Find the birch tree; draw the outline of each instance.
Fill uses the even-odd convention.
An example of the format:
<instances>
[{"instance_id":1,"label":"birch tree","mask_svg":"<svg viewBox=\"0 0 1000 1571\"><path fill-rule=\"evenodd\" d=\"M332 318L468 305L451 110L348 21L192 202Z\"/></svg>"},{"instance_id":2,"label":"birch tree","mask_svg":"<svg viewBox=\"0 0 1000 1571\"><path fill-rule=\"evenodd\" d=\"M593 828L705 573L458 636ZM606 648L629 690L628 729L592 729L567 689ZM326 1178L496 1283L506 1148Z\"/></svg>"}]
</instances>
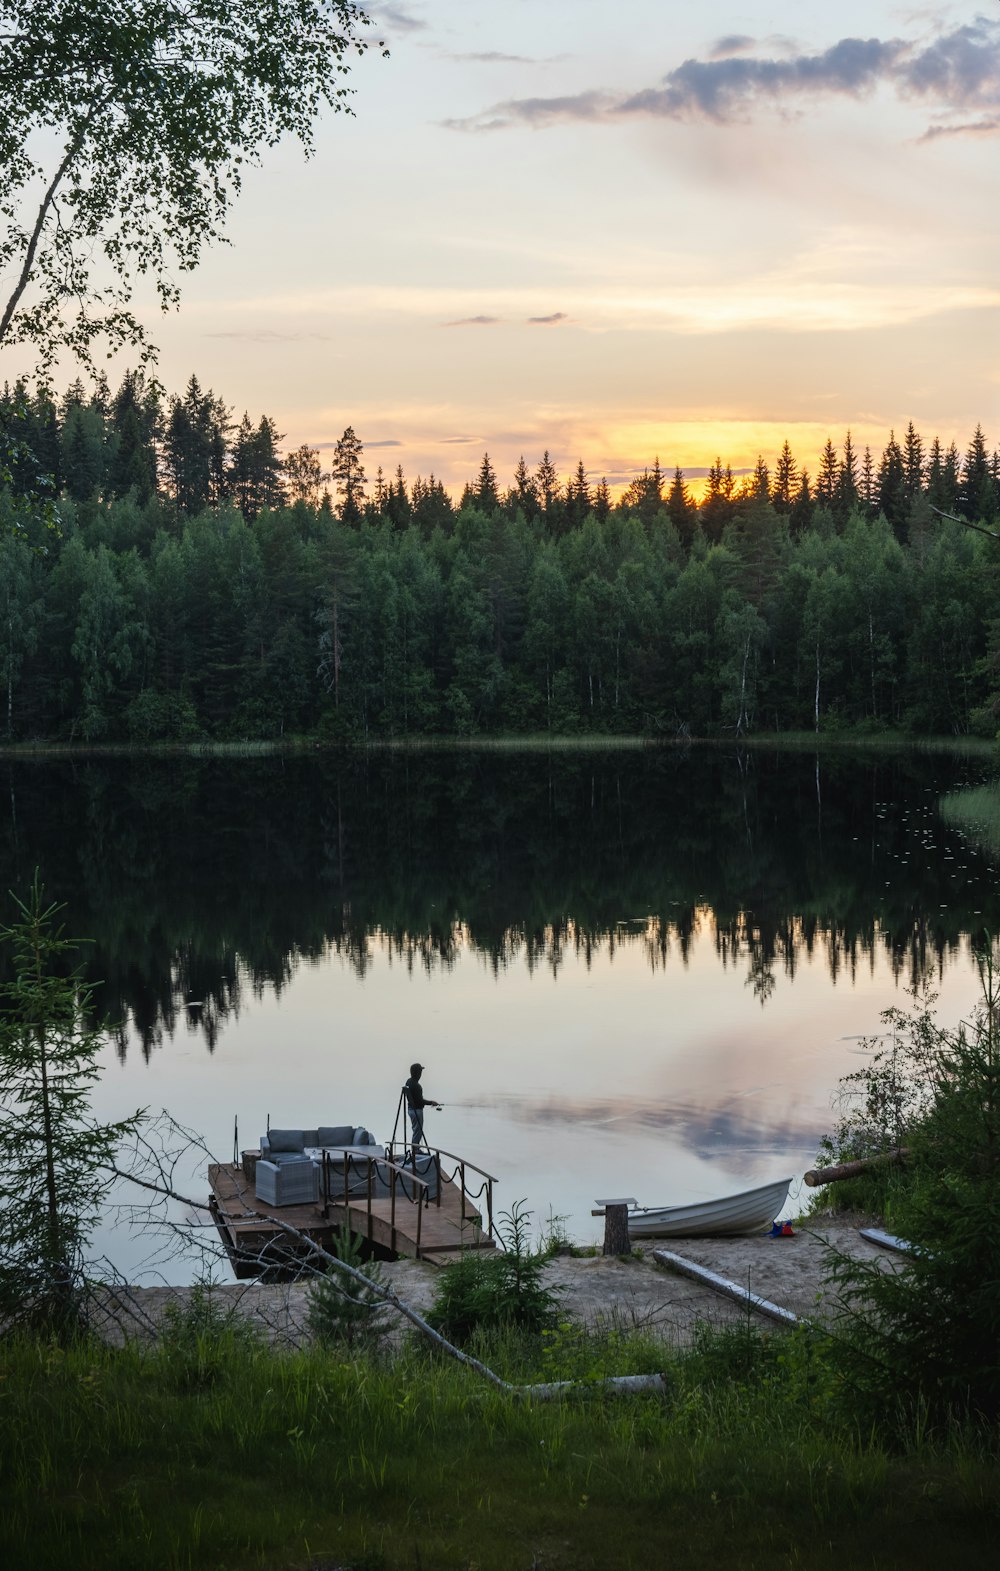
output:
<instances>
[{"instance_id":1,"label":"birch tree","mask_svg":"<svg viewBox=\"0 0 1000 1571\"><path fill-rule=\"evenodd\" d=\"M178 275L196 268L205 245L221 238L245 168L286 135L312 152L314 122L323 109L348 110L349 57L366 50L368 18L351 0L139 0L0 0L0 347L31 345L44 369L65 349L92 365L95 340L102 337L110 349L136 345L145 359L155 354L132 303L134 279L147 276L164 311L179 303Z\"/></svg>"}]
</instances>

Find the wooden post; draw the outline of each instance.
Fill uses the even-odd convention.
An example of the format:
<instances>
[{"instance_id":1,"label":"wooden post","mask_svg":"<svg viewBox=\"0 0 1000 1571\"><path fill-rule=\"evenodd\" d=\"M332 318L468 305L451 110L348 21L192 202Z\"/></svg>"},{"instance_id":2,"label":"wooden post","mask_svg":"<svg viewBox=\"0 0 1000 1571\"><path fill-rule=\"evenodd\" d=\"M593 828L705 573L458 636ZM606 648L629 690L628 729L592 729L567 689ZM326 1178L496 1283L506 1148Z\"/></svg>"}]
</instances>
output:
<instances>
[{"instance_id":1,"label":"wooden post","mask_svg":"<svg viewBox=\"0 0 1000 1571\"><path fill-rule=\"evenodd\" d=\"M631 1251L628 1223L628 1207L637 1204L633 1197L616 1197L608 1199L599 1200L595 1203L602 1208L605 1221L605 1233L603 1249L604 1256L629 1255Z\"/></svg>"}]
</instances>

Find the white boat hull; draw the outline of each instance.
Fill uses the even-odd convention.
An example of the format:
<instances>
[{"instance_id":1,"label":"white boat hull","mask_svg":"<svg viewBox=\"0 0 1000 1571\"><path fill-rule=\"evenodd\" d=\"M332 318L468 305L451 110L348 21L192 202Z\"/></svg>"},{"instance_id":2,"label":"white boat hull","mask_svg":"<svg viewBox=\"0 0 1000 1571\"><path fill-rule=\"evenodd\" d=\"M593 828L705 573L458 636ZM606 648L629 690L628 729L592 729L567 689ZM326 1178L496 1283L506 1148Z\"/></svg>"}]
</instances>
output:
<instances>
[{"instance_id":1,"label":"white boat hull","mask_svg":"<svg viewBox=\"0 0 1000 1571\"><path fill-rule=\"evenodd\" d=\"M655 1237L690 1237L736 1235L757 1230L771 1223L785 1204L791 1182L790 1178L714 1200L679 1206L655 1208L637 1208L628 1213L630 1238Z\"/></svg>"}]
</instances>

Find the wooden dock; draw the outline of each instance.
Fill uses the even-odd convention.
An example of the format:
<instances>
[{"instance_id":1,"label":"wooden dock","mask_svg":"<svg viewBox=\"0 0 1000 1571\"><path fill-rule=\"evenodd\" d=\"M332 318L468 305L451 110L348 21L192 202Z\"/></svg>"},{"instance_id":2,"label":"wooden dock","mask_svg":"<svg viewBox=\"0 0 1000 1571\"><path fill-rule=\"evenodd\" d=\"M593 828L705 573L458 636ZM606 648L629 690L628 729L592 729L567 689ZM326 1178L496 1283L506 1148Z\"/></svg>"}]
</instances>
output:
<instances>
[{"instance_id":1,"label":"wooden dock","mask_svg":"<svg viewBox=\"0 0 1000 1571\"><path fill-rule=\"evenodd\" d=\"M439 1158L448 1154L438 1152L440 1181L433 1196L413 1199L413 1185L394 1184L391 1196L331 1194L328 1201L271 1207L256 1197L254 1184L237 1164L211 1164L208 1169L211 1213L238 1278L263 1277L273 1281L293 1278L303 1272L310 1251L284 1231L287 1226L331 1252L337 1231L345 1225L370 1255L384 1260L405 1257L442 1265L470 1250L492 1251L497 1248L492 1232L492 1183L489 1179L487 1221L464 1189L467 1163L462 1162L454 1177L449 1179Z\"/></svg>"}]
</instances>

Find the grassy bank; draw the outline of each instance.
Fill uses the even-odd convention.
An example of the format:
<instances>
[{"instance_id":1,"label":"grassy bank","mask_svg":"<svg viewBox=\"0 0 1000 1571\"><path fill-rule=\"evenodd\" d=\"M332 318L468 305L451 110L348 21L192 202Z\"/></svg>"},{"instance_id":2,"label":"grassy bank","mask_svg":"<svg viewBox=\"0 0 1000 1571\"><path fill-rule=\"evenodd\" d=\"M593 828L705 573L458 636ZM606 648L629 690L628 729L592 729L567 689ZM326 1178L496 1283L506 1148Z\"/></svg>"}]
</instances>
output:
<instances>
[{"instance_id":1,"label":"grassy bank","mask_svg":"<svg viewBox=\"0 0 1000 1571\"><path fill-rule=\"evenodd\" d=\"M208 740L148 743L77 743L41 740L0 744L0 758L143 757L250 758L306 753L423 752L578 753L598 751L632 752L647 749L675 749L687 746L815 753L832 751L903 754L912 752L1000 760L995 741L969 736L922 737L906 733L859 728L825 732L762 732L737 737L731 734L681 738L661 734L555 733L451 736L370 737L366 740L335 741L306 734L259 740Z\"/></svg>"},{"instance_id":2,"label":"grassy bank","mask_svg":"<svg viewBox=\"0 0 1000 1571\"><path fill-rule=\"evenodd\" d=\"M356 1567L388 1571L555 1571L559 1568L644 1568L654 1563L715 1570L726 1562L751 1571L808 1564L812 1571L937 1567L958 1550L985 1564L998 1527L1000 1471L996 1449L970 1429L932 1440L916 1422L886 1440L859 1433L841 1410L836 1385L795 1339L716 1335L669 1366L669 1397L611 1398L592 1392L562 1403L525 1404L410 1350L389 1363L311 1352L279 1355L225 1330L176 1336L149 1352L7 1344L0 1353L0 1450L4 1507L0 1537L3 1562L24 1571L65 1565L80 1571L141 1571L145 1568ZM617 1340L606 1352L558 1335L538 1361L541 1373L593 1373L612 1364L636 1369L654 1357L648 1344ZM523 1351L500 1347L493 1354L523 1373Z\"/></svg>"}]
</instances>

